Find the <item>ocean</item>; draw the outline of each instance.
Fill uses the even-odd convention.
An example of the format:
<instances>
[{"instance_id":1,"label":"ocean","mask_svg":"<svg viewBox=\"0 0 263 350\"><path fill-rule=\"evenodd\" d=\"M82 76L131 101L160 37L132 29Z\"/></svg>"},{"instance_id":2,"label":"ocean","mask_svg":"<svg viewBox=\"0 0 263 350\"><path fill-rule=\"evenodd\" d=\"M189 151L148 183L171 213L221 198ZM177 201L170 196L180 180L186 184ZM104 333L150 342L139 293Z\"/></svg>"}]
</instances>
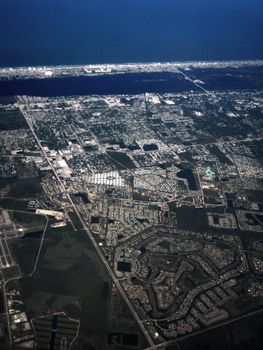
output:
<instances>
[{"instance_id":1,"label":"ocean","mask_svg":"<svg viewBox=\"0 0 263 350\"><path fill-rule=\"evenodd\" d=\"M263 0L257 0L77 0L0 0L0 66L25 66L106 63L206 60L254 59L263 59Z\"/></svg>"}]
</instances>

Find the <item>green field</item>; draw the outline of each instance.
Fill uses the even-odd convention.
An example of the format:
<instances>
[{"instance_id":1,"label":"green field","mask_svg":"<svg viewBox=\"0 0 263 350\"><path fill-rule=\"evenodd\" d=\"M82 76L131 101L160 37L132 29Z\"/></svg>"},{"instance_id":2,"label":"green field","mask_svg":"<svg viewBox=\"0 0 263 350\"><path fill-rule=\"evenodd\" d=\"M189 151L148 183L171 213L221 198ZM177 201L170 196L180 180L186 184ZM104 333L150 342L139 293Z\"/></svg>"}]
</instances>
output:
<instances>
[{"instance_id":1,"label":"green field","mask_svg":"<svg viewBox=\"0 0 263 350\"><path fill-rule=\"evenodd\" d=\"M25 128L29 127L28 126L23 115L22 114L18 109L14 109L10 110L11 109L0 108L0 130L15 130Z\"/></svg>"},{"instance_id":2,"label":"green field","mask_svg":"<svg viewBox=\"0 0 263 350\"><path fill-rule=\"evenodd\" d=\"M71 228L71 225L63 228L51 229L47 232L36 273L30 278L21 279L22 291L31 317L56 311L55 306L59 305L58 296L70 297L70 302L66 303L66 309L70 317L76 317L76 307L72 301L74 297L78 299L80 303L81 315L81 333L87 337L92 334L92 340L97 346L107 334L107 315L108 299L104 289L107 284L110 288L111 283L107 273L100 262L98 257L91 244L83 231L74 232ZM24 239L27 249L24 245L23 251L18 246L17 252L20 262L25 259L30 260L26 257L33 244L33 240ZM48 303L47 294L51 297L55 298L53 304ZM37 307L33 306L37 303ZM36 299L36 292L38 296Z\"/></svg>"},{"instance_id":3,"label":"green field","mask_svg":"<svg viewBox=\"0 0 263 350\"><path fill-rule=\"evenodd\" d=\"M11 197L20 198L28 198L26 197L34 198L38 197L41 192L42 192L42 188L40 184L42 178L38 177L33 177L35 178L26 178L20 179L16 181L13 184L10 190L7 195L7 196Z\"/></svg>"}]
</instances>

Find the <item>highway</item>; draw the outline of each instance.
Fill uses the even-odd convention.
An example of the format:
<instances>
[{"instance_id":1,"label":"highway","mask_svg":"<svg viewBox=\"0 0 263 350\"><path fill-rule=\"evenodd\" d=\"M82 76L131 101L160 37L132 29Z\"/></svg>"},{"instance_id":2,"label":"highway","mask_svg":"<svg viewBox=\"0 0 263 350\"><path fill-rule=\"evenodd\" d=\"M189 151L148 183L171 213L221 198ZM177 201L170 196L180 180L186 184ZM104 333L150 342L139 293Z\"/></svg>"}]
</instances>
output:
<instances>
[{"instance_id":1,"label":"highway","mask_svg":"<svg viewBox=\"0 0 263 350\"><path fill-rule=\"evenodd\" d=\"M177 68L177 72L182 75L183 75L185 79L192 82L192 84L193 84L198 88L205 92L206 93L212 93L214 92L210 92L203 87L198 83L192 79L182 71L178 69Z\"/></svg>"}]
</instances>

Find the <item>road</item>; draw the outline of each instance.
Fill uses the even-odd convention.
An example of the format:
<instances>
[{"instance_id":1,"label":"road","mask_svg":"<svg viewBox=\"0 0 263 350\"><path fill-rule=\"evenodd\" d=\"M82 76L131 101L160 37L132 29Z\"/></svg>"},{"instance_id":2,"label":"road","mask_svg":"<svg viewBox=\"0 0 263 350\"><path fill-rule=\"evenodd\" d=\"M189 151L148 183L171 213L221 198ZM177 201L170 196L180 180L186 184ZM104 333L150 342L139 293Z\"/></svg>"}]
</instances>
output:
<instances>
[{"instance_id":1,"label":"road","mask_svg":"<svg viewBox=\"0 0 263 350\"><path fill-rule=\"evenodd\" d=\"M38 263L40 255L44 241L45 237L49 222L49 218L46 216L45 215L46 219L46 223L42 236L40 244L38 251L38 252L35 262L32 272L27 276L31 277L32 277L32 276L36 270Z\"/></svg>"},{"instance_id":2,"label":"road","mask_svg":"<svg viewBox=\"0 0 263 350\"><path fill-rule=\"evenodd\" d=\"M42 146L38 137L35 132L30 120L25 112L21 107L20 110L24 117L38 145L41 150L43 155L47 161L61 187L61 191L65 193L68 199L80 221L85 231L93 245L100 258L113 281L120 293L124 299L131 312L141 329L141 330L149 343L151 347L151 349L155 349L155 345L144 325L138 316L135 310L130 301L126 295L121 285L104 256L97 244L90 230L87 226L85 222L79 212L70 195L67 191L63 183L58 175L45 150Z\"/></svg>"},{"instance_id":3,"label":"road","mask_svg":"<svg viewBox=\"0 0 263 350\"><path fill-rule=\"evenodd\" d=\"M177 68L177 72L182 75L183 75L186 80L191 81L193 85L194 85L198 88L202 90L202 91L206 93L210 93L210 94L214 92L211 92L210 90L210 92L207 90L202 86L194 80L192 79L186 74L182 71L178 69Z\"/></svg>"}]
</instances>

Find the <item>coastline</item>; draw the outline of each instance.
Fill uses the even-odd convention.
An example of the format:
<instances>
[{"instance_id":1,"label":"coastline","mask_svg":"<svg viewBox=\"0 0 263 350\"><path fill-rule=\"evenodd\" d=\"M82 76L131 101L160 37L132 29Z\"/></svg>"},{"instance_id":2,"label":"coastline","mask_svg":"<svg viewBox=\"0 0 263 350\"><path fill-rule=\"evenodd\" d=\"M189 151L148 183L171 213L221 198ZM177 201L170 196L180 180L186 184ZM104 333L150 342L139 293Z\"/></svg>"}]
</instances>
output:
<instances>
[{"instance_id":1,"label":"coastline","mask_svg":"<svg viewBox=\"0 0 263 350\"><path fill-rule=\"evenodd\" d=\"M198 65L212 66L216 64L232 65L236 64L245 65L250 65L252 64L259 65L263 64L263 58L258 59L241 59L219 60L192 60L180 61L182 60L176 61L159 61L137 62L132 62L110 63L101 63L73 64L51 65L30 65L22 66L24 65L18 66L0 66L0 71L7 69L15 70L19 69L40 68L51 68L55 69L64 68L75 68L98 67L104 67L137 66L151 66L170 65L183 66L194 65Z\"/></svg>"},{"instance_id":2,"label":"coastline","mask_svg":"<svg viewBox=\"0 0 263 350\"><path fill-rule=\"evenodd\" d=\"M133 63L99 64L67 65L34 66L8 67L0 67L0 80L9 79L27 79L31 78L44 79L55 77L82 76L92 76L108 74L117 74L143 72L178 72L179 69L186 69L184 70L203 68L201 69L210 68L237 68L249 66L263 66L263 59L257 59L253 60L245 60L199 61L184 61L162 62Z\"/></svg>"}]
</instances>

